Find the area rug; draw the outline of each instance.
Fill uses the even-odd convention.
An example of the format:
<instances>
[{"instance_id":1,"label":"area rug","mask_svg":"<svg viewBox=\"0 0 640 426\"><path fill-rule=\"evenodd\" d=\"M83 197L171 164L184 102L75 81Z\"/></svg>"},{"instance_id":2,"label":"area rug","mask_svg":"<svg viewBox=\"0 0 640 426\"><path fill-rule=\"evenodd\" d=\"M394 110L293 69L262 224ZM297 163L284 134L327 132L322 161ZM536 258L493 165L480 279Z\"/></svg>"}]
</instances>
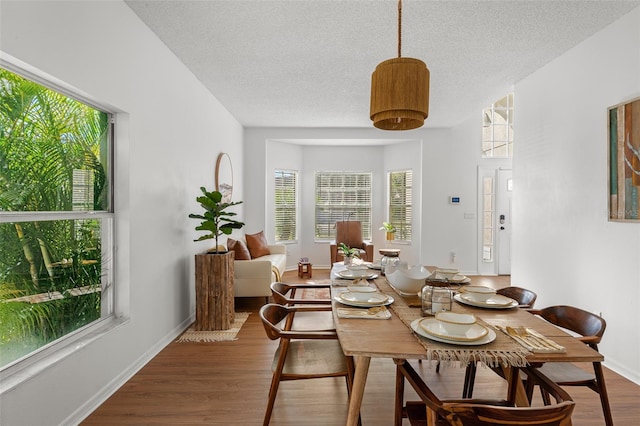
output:
<instances>
[{"instance_id":1,"label":"area rug","mask_svg":"<svg viewBox=\"0 0 640 426\"><path fill-rule=\"evenodd\" d=\"M204 331L195 331L192 326L175 341L179 343L186 342L209 342L232 341L237 340L237 335L243 325L247 319L250 313L246 312L237 312L235 315L235 319L230 329L226 330Z\"/></svg>"}]
</instances>

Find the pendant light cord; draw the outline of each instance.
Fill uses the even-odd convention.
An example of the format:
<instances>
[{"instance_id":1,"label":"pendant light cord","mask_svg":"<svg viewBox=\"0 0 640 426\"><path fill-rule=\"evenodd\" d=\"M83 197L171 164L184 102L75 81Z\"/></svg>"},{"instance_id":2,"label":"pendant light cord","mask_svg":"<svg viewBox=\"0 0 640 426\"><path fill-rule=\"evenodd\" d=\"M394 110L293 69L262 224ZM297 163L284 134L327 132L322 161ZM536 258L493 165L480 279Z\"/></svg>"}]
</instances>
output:
<instances>
[{"instance_id":1,"label":"pendant light cord","mask_svg":"<svg viewBox=\"0 0 640 426\"><path fill-rule=\"evenodd\" d=\"M402 57L401 56L401 45L402 37L401 33L402 21L402 0L398 0L398 58Z\"/></svg>"}]
</instances>

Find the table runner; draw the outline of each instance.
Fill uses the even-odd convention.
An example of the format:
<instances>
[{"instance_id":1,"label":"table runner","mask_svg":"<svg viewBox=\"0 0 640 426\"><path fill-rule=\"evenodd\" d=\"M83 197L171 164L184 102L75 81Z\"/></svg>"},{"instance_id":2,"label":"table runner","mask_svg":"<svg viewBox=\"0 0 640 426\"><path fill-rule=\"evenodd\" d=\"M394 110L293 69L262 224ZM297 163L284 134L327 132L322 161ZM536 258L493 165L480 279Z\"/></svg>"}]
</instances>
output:
<instances>
[{"instance_id":1,"label":"table runner","mask_svg":"<svg viewBox=\"0 0 640 426\"><path fill-rule=\"evenodd\" d=\"M457 360L463 368L471 361L480 361L491 367L506 366L522 367L528 365L526 357L532 353L527 350L500 331L478 318L483 325L492 329L496 334L496 338L493 342L480 346L467 346L443 343L438 342L421 337L412 331L416 338L426 350L428 360L440 360L446 365ZM421 318L421 311L417 304L418 296L403 296L397 292L386 282L386 278L375 279L375 284L382 293L393 295L395 302L389 306L406 326L410 328L411 323L416 319ZM465 308L453 302L453 312L466 312Z\"/></svg>"}]
</instances>

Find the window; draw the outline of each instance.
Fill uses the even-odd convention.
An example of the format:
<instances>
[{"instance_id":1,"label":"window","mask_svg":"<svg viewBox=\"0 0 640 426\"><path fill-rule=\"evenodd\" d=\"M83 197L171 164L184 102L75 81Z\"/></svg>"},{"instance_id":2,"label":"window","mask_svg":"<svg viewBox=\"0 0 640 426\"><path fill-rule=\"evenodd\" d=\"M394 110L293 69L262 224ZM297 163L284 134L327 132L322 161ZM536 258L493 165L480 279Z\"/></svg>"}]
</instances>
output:
<instances>
[{"instance_id":1,"label":"window","mask_svg":"<svg viewBox=\"0 0 640 426\"><path fill-rule=\"evenodd\" d=\"M394 236L394 241L401 241L410 242L412 237L412 170L400 171L389 172L389 221L396 229Z\"/></svg>"},{"instance_id":2,"label":"window","mask_svg":"<svg viewBox=\"0 0 640 426\"><path fill-rule=\"evenodd\" d=\"M316 182L315 229L315 240L331 240L335 238L335 222L349 220L360 221L362 226L363 239L371 240L371 185L372 177L371 173L353 172L317 172L315 178Z\"/></svg>"},{"instance_id":3,"label":"window","mask_svg":"<svg viewBox=\"0 0 640 426\"><path fill-rule=\"evenodd\" d=\"M111 315L113 311L111 277L113 273L111 152L112 148L113 122L110 114L43 86L6 69L0 67L0 252L0 334L1 370L18 363L23 358L99 320Z\"/></svg>"},{"instance_id":4,"label":"window","mask_svg":"<svg viewBox=\"0 0 640 426\"><path fill-rule=\"evenodd\" d=\"M483 195L483 224L482 237L483 241L482 248L482 260L485 262L493 262L494 244L494 209L493 205L494 191L494 181L493 177L485 176L482 181Z\"/></svg>"},{"instance_id":5,"label":"window","mask_svg":"<svg viewBox=\"0 0 640 426\"><path fill-rule=\"evenodd\" d=\"M275 241L280 242L295 241L297 238L297 180L298 172L286 170L275 170Z\"/></svg>"},{"instance_id":6,"label":"window","mask_svg":"<svg viewBox=\"0 0 640 426\"><path fill-rule=\"evenodd\" d=\"M509 94L488 107L483 109L482 114L483 121L482 142L482 147L483 157L512 157L513 153L513 144L514 140L513 133L513 123L514 115L513 94Z\"/></svg>"}]
</instances>

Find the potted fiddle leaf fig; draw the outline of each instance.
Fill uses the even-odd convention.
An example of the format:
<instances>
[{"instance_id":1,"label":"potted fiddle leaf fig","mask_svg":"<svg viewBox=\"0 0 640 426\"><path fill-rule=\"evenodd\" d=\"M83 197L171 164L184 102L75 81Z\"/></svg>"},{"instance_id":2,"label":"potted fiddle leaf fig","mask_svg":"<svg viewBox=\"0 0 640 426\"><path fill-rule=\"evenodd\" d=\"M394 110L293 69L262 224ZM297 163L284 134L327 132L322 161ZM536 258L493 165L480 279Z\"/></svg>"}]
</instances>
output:
<instances>
[{"instance_id":1,"label":"potted fiddle leaf fig","mask_svg":"<svg viewBox=\"0 0 640 426\"><path fill-rule=\"evenodd\" d=\"M219 253L218 246L218 237L224 235L230 235L234 229L240 229L244 226L243 222L237 221L231 218L237 214L227 210L229 207L243 203L242 201L234 202L222 202L222 193L218 191L209 192L202 186L201 190L204 195L195 198L205 210L204 214L190 214L188 217L202 220L201 224L195 228L196 230L209 232L193 241L200 241L208 239L215 239L215 248L214 253Z\"/></svg>"},{"instance_id":2,"label":"potted fiddle leaf fig","mask_svg":"<svg viewBox=\"0 0 640 426\"><path fill-rule=\"evenodd\" d=\"M190 218L202 220L195 230L208 232L194 241L200 241L210 239L215 239L215 247L205 254L196 254L195 259L196 309L196 322L193 328L198 331L211 330L226 330L232 327L235 318L234 305L234 253L218 249L218 237L224 235L230 235L234 229L241 229L245 223L233 219L236 213L228 211L227 208L243 203L241 202L223 202L222 192L216 191L208 192L205 187L201 187L202 195L195 198L204 210L204 214L189 214Z\"/></svg>"}]
</instances>

